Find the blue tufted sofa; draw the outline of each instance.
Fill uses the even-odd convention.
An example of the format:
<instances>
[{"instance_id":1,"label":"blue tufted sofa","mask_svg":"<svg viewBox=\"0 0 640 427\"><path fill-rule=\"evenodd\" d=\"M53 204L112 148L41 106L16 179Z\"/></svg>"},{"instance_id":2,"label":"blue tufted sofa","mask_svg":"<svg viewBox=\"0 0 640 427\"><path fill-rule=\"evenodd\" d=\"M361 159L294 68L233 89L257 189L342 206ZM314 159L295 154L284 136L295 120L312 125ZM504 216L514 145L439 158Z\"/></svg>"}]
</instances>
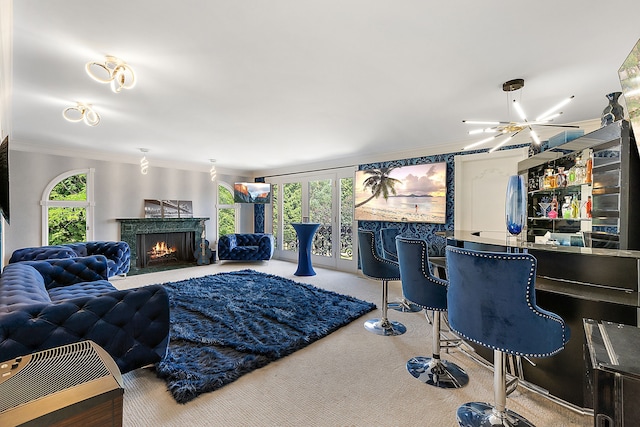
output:
<instances>
[{"instance_id":1,"label":"blue tufted sofa","mask_svg":"<svg viewBox=\"0 0 640 427\"><path fill-rule=\"evenodd\" d=\"M218 258L221 260L239 260L243 261L252 260L269 260L273 256L274 248L274 240L272 234L260 233L237 233L235 234L229 234L221 237L218 242Z\"/></svg>"},{"instance_id":2,"label":"blue tufted sofa","mask_svg":"<svg viewBox=\"0 0 640 427\"><path fill-rule=\"evenodd\" d=\"M117 242L113 241L92 241L88 242L71 243L60 245L22 248L14 251L9 261L9 263L60 258L66 258L83 257L93 255L103 255L107 258L108 266L108 277L112 277L118 275L126 275L130 268L130 247L126 242L122 241Z\"/></svg>"},{"instance_id":3,"label":"blue tufted sofa","mask_svg":"<svg viewBox=\"0 0 640 427\"><path fill-rule=\"evenodd\" d=\"M107 280L107 258L101 255L93 256L21 262L6 265L0 276L0 360L8 360L19 356L84 340L92 340L110 354L123 373L158 361L165 356L169 339L169 301L167 292L160 284L125 290L118 290Z\"/></svg>"}]
</instances>

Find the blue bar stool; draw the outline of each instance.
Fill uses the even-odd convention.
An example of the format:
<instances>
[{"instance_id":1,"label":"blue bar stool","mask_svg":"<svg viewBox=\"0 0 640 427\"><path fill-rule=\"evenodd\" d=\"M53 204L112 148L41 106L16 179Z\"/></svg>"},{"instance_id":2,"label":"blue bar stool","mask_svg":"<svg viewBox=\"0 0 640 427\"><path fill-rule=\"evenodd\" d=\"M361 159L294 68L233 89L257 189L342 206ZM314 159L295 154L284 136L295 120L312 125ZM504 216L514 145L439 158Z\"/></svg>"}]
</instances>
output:
<instances>
[{"instance_id":1,"label":"blue bar stool","mask_svg":"<svg viewBox=\"0 0 640 427\"><path fill-rule=\"evenodd\" d=\"M380 237L383 251L382 254L383 258L388 259L397 263L398 261L398 257L395 238L400 234L400 230L396 228L382 228L380 231ZM415 304L411 304L404 296L397 301L388 303L388 307L394 310L404 312L418 312L422 310L422 308Z\"/></svg>"},{"instance_id":2,"label":"blue bar stool","mask_svg":"<svg viewBox=\"0 0 640 427\"><path fill-rule=\"evenodd\" d=\"M447 296L449 325L463 338L494 350L494 405L481 402L468 402L457 409L457 419L460 426L533 426L530 422L515 412L506 409L506 373L505 358L506 354L536 357L548 357L561 351L569 340L570 332L564 320L558 315L539 308L535 301L535 283L537 260L532 255L525 253L508 253L486 252L447 247L446 260L449 286Z\"/></svg>"},{"instance_id":3,"label":"blue bar stool","mask_svg":"<svg viewBox=\"0 0 640 427\"><path fill-rule=\"evenodd\" d=\"M373 279L382 281L382 317L378 319L372 319L365 322L365 329L376 334L386 336L393 336L400 335L406 332L406 327L402 324L395 321L391 321L387 318L388 304L388 282L391 280L400 280L400 276L398 264L392 261L383 258L378 255L375 246L375 235L373 231L360 229L358 231L358 240L359 254L362 272L365 276Z\"/></svg>"},{"instance_id":4,"label":"blue bar stool","mask_svg":"<svg viewBox=\"0 0 640 427\"><path fill-rule=\"evenodd\" d=\"M427 384L441 388L460 388L467 384L469 380L468 376L464 370L454 363L441 359L440 351L442 342L441 337L441 313L447 310L447 282L433 276L430 271L428 253L428 244L426 240L399 236L396 239L397 250L403 293L408 300L424 309L433 311L432 334L432 357L415 356L407 362L407 369L411 375ZM450 340L445 340L448 347Z\"/></svg>"}]
</instances>

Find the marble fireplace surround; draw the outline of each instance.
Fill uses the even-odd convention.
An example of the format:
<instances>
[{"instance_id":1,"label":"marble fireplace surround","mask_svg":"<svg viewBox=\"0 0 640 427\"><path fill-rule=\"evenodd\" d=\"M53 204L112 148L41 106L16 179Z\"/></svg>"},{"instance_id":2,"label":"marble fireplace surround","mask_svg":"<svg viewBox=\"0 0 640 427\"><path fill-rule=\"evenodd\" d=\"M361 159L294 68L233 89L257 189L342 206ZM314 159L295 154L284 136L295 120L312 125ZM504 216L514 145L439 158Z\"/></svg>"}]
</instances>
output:
<instances>
[{"instance_id":1,"label":"marble fireplace surround","mask_svg":"<svg viewBox=\"0 0 640 427\"><path fill-rule=\"evenodd\" d=\"M202 235L205 228L205 221L210 218L119 218L115 220L120 222L120 239L128 243L131 253L131 258L130 265L134 268L137 264L137 248L136 237L140 234L168 233L177 232L189 232L193 231L196 239L199 239Z\"/></svg>"}]
</instances>

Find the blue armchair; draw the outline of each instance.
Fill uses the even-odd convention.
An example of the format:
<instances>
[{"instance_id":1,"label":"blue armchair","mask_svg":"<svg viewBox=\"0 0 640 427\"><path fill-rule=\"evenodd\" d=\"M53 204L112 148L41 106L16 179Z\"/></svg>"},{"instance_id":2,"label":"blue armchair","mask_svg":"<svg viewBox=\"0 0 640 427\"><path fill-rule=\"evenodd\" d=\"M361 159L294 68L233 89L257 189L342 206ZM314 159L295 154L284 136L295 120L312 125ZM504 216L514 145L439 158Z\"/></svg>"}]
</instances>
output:
<instances>
[{"instance_id":1,"label":"blue armchair","mask_svg":"<svg viewBox=\"0 0 640 427\"><path fill-rule=\"evenodd\" d=\"M254 261L266 260L270 260L273 255L274 249L274 240L272 234L260 233L236 233L226 235L221 237L218 242L218 260L225 260Z\"/></svg>"},{"instance_id":2,"label":"blue armchair","mask_svg":"<svg viewBox=\"0 0 640 427\"><path fill-rule=\"evenodd\" d=\"M90 242L69 243L69 244L24 248L14 251L8 263L51 259L84 257L94 255L103 255L107 258L108 268L108 277L112 277L118 275L126 275L130 268L130 249L128 244L123 241L88 241Z\"/></svg>"}]
</instances>

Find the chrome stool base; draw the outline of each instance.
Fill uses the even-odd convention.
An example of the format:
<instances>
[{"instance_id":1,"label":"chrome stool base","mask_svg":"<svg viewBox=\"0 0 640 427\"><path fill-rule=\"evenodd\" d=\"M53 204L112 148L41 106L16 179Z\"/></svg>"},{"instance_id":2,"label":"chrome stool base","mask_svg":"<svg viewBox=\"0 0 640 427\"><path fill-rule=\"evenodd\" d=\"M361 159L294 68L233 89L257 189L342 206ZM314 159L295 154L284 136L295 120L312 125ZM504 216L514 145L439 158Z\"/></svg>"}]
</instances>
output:
<instances>
[{"instance_id":1,"label":"chrome stool base","mask_svg":"<svg viewBox=\"0 0 640 427\"><path fill-rule=\"evenodd\" d=\"M388 308L391 309L402 312L420 312L423 308L416 305L410 302L405 299L398 300L400 301L392 302L388 303Z\"/></svg>"},{"instance_id":2,"label":"chrome stool base","mask_svg":"<svg viewBox=\"0 0 640 427\"><path fill-rule=\"evenodd\" d=\"M507 410L501 414L492 406L486 403L478 402L469 402L457 408L457 418L458 422L461 427L490 427L495 426L516 427L535 427L531 422L513 411Z\"/></svg>"},{"instance_id":3,"label":"chrome stool base","mask_svg":"<svg viewBox=\"0 0 640 427\"><path fill-rule=\"evenodd\" d=\"M441 388L460 388L466 385L469 380L467 373L461 368L455 364L445 360L436 359L428 357L419 356L409 360L406 365L408 371L412 376L429 385Z\"/></svg>"},{"instance_id":4,"label":"chrome stool base","mask_svg":"<svg viewBox=\"0 0 640 427\"><path fill-rule=\"evenodd\" d=\"M406 331L406 327L402 324L398 322L394 321L390 321L387 319L372 319L365 322L364 326L367 331L374 333L378 335L387 336L395 336L404 334Z\"/></svg>"}]
</instances>

